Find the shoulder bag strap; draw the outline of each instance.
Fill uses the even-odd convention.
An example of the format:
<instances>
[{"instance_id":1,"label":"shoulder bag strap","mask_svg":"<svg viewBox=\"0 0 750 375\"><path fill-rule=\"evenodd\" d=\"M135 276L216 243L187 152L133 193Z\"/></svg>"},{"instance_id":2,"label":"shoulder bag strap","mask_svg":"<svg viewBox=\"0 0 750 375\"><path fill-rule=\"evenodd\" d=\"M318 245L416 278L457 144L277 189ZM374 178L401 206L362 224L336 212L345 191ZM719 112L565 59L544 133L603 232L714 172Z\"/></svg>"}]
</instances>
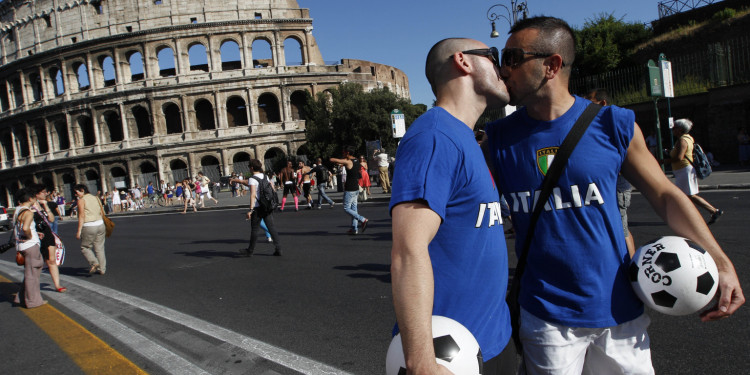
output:
<instances>
[{"instance_id":1,"label":"shoulder bag strap","mask_svg":"<svg viewBox=\"0 0 750 375\"><path fill-rule=\"evenodd\" d=\"M578 119L564 140L557 152L549 169L542 182L540 195L534 207L525 240L523 250L516 269L516 275L523 272L525 266L527 254L534 234L535 225L548 200L553 188L559 179L570 155L590 124L603 106L591 102Z\"/></svg>"},{"instance_id":2,"label":"shoulder bag strap","mask_svg":"<svg viewBox=\"0 0 750 375\"><path fill-rule=\"evenodd\" d=\"M522 353L523 349L518 334L520 326L518 316L520 310L517 299L520 293L521 280L525 267L530 246L533 239L535 226L544 207L565 166L570 155L590 124L603 106L591 102L574 124L558 150L549 169L542 182L540 195L535 205L530 219L526 237L514 274L513 279L507 299L511 312L512 335L518 352Z\"/></svg>"}]
</instances>

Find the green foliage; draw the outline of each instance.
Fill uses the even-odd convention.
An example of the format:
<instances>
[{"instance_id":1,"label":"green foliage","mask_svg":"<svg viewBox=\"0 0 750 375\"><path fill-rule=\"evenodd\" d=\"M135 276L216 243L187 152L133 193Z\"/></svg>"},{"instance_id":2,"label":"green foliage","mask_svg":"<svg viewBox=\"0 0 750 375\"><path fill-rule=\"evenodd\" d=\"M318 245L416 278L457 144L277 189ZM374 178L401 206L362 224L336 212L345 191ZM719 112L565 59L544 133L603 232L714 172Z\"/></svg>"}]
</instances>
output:
<instances>
[{"instance_id":1,"label":"green foliage","mask_svg":"<svg viewBox=\"0 0 750 375\"><path fill-rule=\"evenodd\" d=\"M574 30L576 38L576 48L577 52L575 65L579 76L591 75L605 72L632 63L631 58L635 46L651 38L652 30L642 23L628 23L616 18L611 14L600 14L597 18L586 20L583 28Z\"/></svg>"},{"instance_id":2,"label":"green foliage","mask_svg":"<svg viewBox=\"0 0 750 375\"><path fill-rule=\"evenodd\" d=\"M307 114L306 123L306 145L310 153L310 157L320 157L326 160L330 157L340 157L343 146L350 145L356 147L358 154L365 154L365 141L380 140L386 151L390 153L396 152L397 140L392 137L390 114L396 108L404 113L407 126L428 109L422 104L412 105L409 101L399 97L386 88L365 92L360 84L344 83L337 87L317 94L314 100L309 94L305 110Z\"/></svg>"},{"instance_id":3,"label":"green foliage","mask_svg":"<svg viewBox=\"0 0 750 375\"><path fill-rule=\"evenodd\" d=\"M734 17L737 15L737 11L735 9L729 8L725 8L720 11L716 12L712 17L713 22L714 21L723 21Z\"/></svg>"}]
</instances>

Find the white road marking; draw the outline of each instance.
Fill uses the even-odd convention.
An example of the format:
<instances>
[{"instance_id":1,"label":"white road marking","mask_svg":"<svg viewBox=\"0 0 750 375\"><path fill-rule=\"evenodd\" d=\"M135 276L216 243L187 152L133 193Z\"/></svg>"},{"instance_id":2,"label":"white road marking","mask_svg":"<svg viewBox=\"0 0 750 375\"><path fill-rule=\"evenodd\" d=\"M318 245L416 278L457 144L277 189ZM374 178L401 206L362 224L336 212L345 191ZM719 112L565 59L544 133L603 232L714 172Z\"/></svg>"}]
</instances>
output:
<instances>
[{"instance_id":1,"label":"white road marking","mask_svg":"<svg viewBox=\"0 0 750 375\"><path fill-rule=\"evenodd\" d=\"M61 274L61 279L67 284L90 290L134 307L148 312L179 325L186 327L249 352L285 367L305 374L318 375L332 374L349 375L349 373L272 345L235 332L158 304L74 277ZM133 350L171 373L178 374L208 374L204 370L142 335L97 310L78 301L69 293L62 294L44 291L46 298L50 298L83 317L99 328L121 341ZM16 280L23 280L23 269L10 262L0 260L0 271Z\"/></svg>"}]
</instances>

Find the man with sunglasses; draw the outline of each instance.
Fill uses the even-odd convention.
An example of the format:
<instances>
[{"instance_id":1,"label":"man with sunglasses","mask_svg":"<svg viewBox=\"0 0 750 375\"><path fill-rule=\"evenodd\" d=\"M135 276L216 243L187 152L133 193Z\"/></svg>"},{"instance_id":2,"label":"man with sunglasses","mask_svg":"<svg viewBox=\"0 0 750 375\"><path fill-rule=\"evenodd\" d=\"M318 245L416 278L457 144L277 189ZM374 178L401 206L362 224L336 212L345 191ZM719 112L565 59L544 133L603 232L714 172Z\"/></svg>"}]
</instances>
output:
<instances>
[{"instance_id":1,"label":"man with sunglasses","mask_svg":"<svg viewBox=\"0 0 750 375\"><path fill-rule=\"evenodd\" d=\"M709 252L718 265L721 298L717 305L701 314L703 322L730 317L745 301L734 267L715 240L690 200L666 178L648 149L632 111L610 105L601 109L571 154L553 194L537 223L520 289L520 334L524 356L522 373L535 374L625 373L630 374L653 374L647 330L649 321L642 304L631 288L627 272L630 259L626 246L616 196L616 182L619 171L643 194L676 234L691 239ZM573 33L565 21L549 17L536 17L520 21L513 26L501 56L501 75L510 93L510 104L521 107L514 114L486 126L489 159L496 172L497 185L511 205L514 224L519 238L525 238L536 195L550 161L575 122L590 102L569 93L568 84L575 55L575 41ZM517 241L516 252L522 249L523 241Z\"/></svg>"},{"instance_id":2,"label":"man with sunglasses","mask_svg":"<svg viewBox=\"0 0 750 375\"><path fill-rule=\"evenodd\" d=\"M431 315L439 315L454 319L471 331L481 347L484 374L502 374L515 373L517 366L516 351L512 342L508 308L504 299L507 287L508 267L498 193L473 133L474 125L486 108L501 108L508 102L508 94L499 75L498 51L472 39L445 39L431 48L426 61L426 75L437 98L435 106L417 119L408 129L397 150L390 206L392 221L393 244L391 269L394 306L402 339L408 374L450 374L447 369L436 364L431 329Z\"/></svg>"}]
</instances>

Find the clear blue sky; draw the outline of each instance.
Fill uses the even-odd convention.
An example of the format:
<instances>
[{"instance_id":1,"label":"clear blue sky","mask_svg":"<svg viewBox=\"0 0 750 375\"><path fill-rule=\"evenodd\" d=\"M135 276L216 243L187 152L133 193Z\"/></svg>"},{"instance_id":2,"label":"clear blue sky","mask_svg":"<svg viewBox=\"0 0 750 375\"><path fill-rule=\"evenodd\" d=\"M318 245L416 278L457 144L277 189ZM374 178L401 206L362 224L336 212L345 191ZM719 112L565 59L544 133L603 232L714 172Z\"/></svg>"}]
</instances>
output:
<instances>
[{"instance_id":1,"label":"clear blue sky","mask_svg":"<svg viewBox=\"0 0 750 375\"><path fill-rule=\"evenodd\" d=\"M491 27L487 17L487 10L493 5L498 3L510 7L510 0L503 2L471 0L456 1L436 0L427 1L393 0L365 1L343 0L298 0L300 7L310 9L310 14L313 19L314 34L325 62L336 61L345 58L360 59L390 65L404 71L409 77L412 102L431 106L434 98L424 74L424 63L427 52L434 43L447 37L466 37L479 40L491 46L502 48L510 25L503 18L496 22L499 38L489 38ZM561 17L574 27L581 27L585 22L603 13L613 15L626 21L648 23L658 18L658 0L601 0L597 1L573 0L527 0L530 16L541 15ZM495 7L496 12L505 11L500 7Z\"/></svg>"}]
</instances>

